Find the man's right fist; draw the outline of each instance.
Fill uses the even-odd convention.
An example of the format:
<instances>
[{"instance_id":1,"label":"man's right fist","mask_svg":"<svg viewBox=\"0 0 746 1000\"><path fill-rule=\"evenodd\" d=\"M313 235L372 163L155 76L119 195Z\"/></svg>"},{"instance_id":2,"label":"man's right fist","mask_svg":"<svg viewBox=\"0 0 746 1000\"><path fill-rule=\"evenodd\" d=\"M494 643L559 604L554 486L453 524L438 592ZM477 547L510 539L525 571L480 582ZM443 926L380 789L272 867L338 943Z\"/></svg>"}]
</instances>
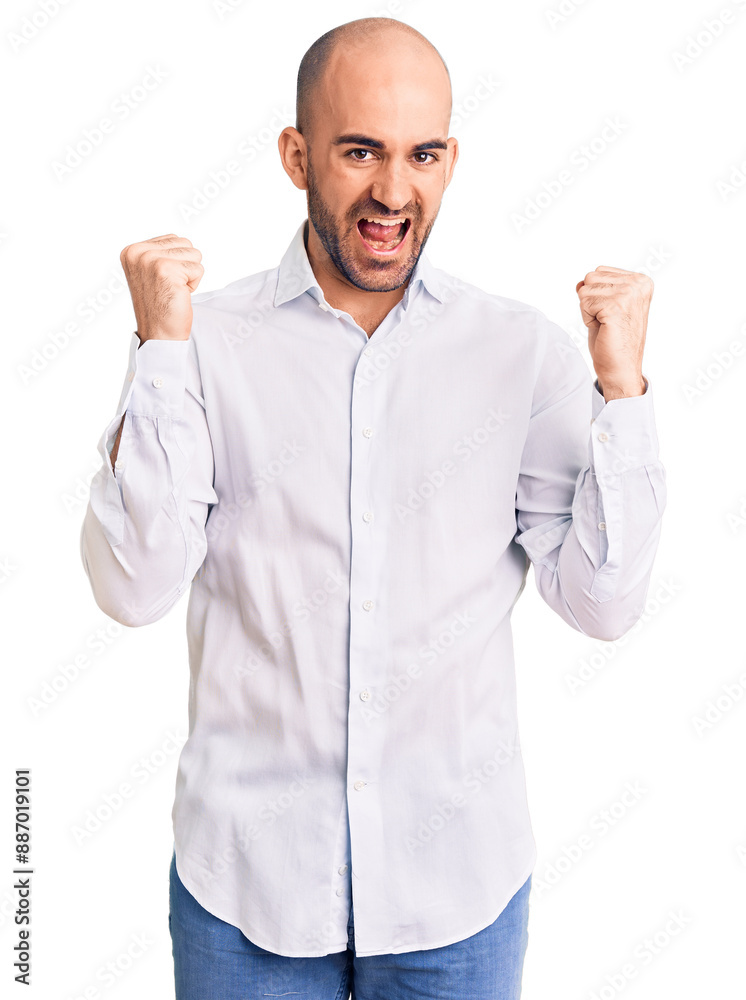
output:
<instances>
[{"instance_id":1,"label":"man's right fist","mask_svg":"<svg viewBox=\"0 0 746 1000\"><path fill-rule=\"evenodd\" d=\"M149 339L183 340L189 339L193 318L191 295L198 286L204 272L201 262L202 255L188 239L170 234L130 245L124 248L119 257L128 283L136 318L138 335L142 344Z\"/></svg>"}]
</instances>

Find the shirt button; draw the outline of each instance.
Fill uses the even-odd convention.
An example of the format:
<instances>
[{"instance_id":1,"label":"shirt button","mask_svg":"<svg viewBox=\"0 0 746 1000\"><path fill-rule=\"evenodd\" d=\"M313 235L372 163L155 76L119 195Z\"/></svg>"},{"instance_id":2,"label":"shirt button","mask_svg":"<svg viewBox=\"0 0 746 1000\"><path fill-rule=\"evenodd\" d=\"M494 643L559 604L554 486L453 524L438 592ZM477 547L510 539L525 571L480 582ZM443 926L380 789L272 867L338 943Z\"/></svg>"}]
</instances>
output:
<instances>
[{"instance_id":1,"label":"shirt button","mask_svg":"<svg viewBox=\"0 0 746 1000\"><path fill-rule=\"evenodd\" d=\"M344 875L347 871L348 870L348 866L346 864L338 868L338 872L340 875Z\"/></svg>"},{"instance_id":2,"label":"shirt button","mask_svg":"<svg viewBox=\"0 0 746 1000\"><path fill-rule=\"evenodd\" d=\"M367 611L371 611L374 606L374 602L369 599L364 601L362 605L363 609Z\"/></svg>"},{"instance_id":3,"label":"shirt button","mask_svg":"<svg viewBox=\"0 0 746 1000\"><path fill-rule=\"evenodd\" d=\"M369 356L373 353L373 349L370 347L366 347L363 352L364 356Z\"/></svg>"},{"instance_id":4,"label":"shirt button","mask_svg":"<svg viewBox=\"0 0 746 1000\"><path fill-rule=\"evenodd\" d=\"M371 437L373 433L373 429L369 427L367 427L362 430L363 435L367 438Z\"/></svg>"},{"instance_id":5,"label":"shirt button","mask_svg":"<svg viewBox=\"0 0 746 1000\"><path fill-rule=\"evenodd\" d=\"M342 896L344 893L344 889L341 888L336 890L336 895L338 896Z\"/></svg>"},{"instance_id":6,"label":"shirt button","mask_svg":"<svg viewBox=\"0 0 746 1000\"><path fill-rule=\"evenodd\" d=\"M598 529L601 530L606 530L606 523L602 521L598 525Z\"/></svg>"},{"instance_id":7,"label":"shirt button","mask_svg":"<svg viewBox=\"0 0 746 1000\"><path fill-rule=\"evenodd\" d=\"M131 382L134 378L134 373L133 371L129 371L127 375L127 381Z\"/></svg>"},{"instance_id":8,"label":"shirt button","mask_svg":"<svg viewBox=\"0 0 746 1000\"><path fill-rule=\"evenodd\" d=\"M366 689L366 690L361 691L359 696L361 700L365 701L369 700L371 696L370 692Z\"/></svg>"},{"instance_id":9,"label":"shirt button","mask_svg":"<svg viewBox=\"0 0 746 1000\"><path fill-rule=\"evenodd\" d=\"M161 388L164 384L164 379L157 377L152 380L152 385L156 388Z\"/></svg>"},{"instance_id":10,"label":"shirt button","mask_svg":"<svg viewBox=\"0 0 746 1000\"><path fill-rule=\"evenodd\" d=\"M354 789L356 790L360 790L364 788L366 784L366 782L362 780L359 780L354 783Z\"/></svg>"},{"instance_id":11,"label":"shirt button","mask_svg":"<svg viewBox=\"0 0 746 1000\"><path fill-rule=\"evenodd\" d=\"M318 303L320 308L325 311L329 311L329 307L324 301Z\"/></svg>"},{"instance_id":12,"label":"shirt button","mask_svg":"<svg viewBox=\"0 0 746 1000\"><path fill-rule=\"evenodd\" d=\"M369 511L365 511L362 516L364 521L367 523L371 522L373 519L373 513Z\"/></svg>"},{"instance_id":13,"label":"shirt button","mask_svg":"<svg viewBox=\"0 0 746 1000\"><path fill-rule=\"evenodd\" d=\"M608 434L604 432L602 432L598 434L598 440L602 442L606 442L608 439Z\"/></svg>"}]
</instances>

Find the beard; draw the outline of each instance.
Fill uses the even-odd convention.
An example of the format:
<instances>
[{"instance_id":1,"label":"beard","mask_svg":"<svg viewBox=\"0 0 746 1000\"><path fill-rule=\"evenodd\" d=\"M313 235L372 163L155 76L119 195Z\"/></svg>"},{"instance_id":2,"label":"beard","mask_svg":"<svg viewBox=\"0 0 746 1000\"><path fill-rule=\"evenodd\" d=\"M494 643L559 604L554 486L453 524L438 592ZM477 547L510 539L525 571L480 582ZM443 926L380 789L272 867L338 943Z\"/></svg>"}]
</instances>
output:
<instances>
[{"instance_id":1,"label":"beard","mask_svg":"<svg viewBox=\"0 0 746 1000\"><path fill-rule=\"evenodd\" d=\"M391 211L377 203L371 205L369 201L353 206L348 214L348 221L339 223L320 193L309 156L307 166L308 215L322 245L335 267L346 280L361 290L383 292L394 291L407 283L419 259L434 224L437 213L423 226L416 212L405 212L410 218L410 226L405 238L408 244L401 257L376 257L368 255L363 260L363 249L359 233L354 232L361 217L387 217Z\"/></svg>"}]
</instances>

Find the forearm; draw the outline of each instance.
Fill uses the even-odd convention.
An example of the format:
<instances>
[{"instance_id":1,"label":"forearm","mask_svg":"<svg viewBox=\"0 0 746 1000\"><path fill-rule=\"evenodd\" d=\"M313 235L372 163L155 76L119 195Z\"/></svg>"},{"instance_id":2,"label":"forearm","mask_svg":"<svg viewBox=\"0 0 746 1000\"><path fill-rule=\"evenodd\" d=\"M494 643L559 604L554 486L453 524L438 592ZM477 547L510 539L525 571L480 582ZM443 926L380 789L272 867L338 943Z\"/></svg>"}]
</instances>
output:
<instances>
[{"instance_id":1,"label":"forearm","mask_svg":"<svg viewBox=\"0 0 746 1000\"><path fill-rule=\"evenodd\" d=\"M123 414L110 454L111 467L114 468L116 462L125 421L126 414ZM144 342L140 336L139 332L137 330L133 332L138 338L138 349Z\"/></svg>"},{"instance_id":2,"label":"forearm","mask_svg":"<svg viewBox=\"0 0 746 1000\"><path fill-rule=\"evenodd\" d=\"M111 465L114 469L117 457L126 415L125 413L122 417L110 455Z\"/></svg>"}]
</instances>

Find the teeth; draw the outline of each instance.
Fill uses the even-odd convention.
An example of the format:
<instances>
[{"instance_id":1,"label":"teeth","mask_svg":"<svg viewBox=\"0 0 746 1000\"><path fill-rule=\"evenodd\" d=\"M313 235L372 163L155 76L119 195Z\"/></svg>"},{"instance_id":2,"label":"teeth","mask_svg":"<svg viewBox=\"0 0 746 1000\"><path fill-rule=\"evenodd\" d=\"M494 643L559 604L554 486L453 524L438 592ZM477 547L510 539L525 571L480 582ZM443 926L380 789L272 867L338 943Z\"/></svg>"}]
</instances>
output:
<instances>
[{"instance_id":1,"label":"teeth","mask_svg":"<svg viewBox=\"0 0 746 1000\"><path fill-rule=\"evenodd\" d=\"M406 221L405 219L393 220L395 221L372 218L369 218L365 220L371 222L381 225L389 227L399 226L402 223Z\"/></svg>"}]
</instances>

